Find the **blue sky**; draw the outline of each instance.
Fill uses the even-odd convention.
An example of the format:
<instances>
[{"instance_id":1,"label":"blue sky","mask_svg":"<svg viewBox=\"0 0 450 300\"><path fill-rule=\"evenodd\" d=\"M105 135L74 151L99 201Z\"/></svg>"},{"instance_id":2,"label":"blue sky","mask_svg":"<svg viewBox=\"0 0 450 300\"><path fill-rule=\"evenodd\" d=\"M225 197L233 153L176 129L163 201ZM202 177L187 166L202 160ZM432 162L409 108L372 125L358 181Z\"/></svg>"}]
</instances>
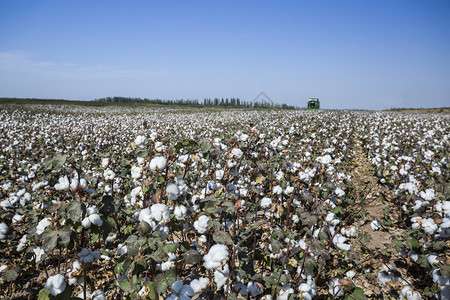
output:
<instances>
[{"instance_id":1,"label":"blue sky","mask_svg":"<svg viewBox=\"0 0 450 300\"><path fill-rule=\"evenodd\" d=\"M236 97L252 101L262 90L276 102L305 107L307 97L319 97L324 108L381 109L395 107L435 107L450 106L450 0L391 0L363 1L359 0L239 1L86 1L46 1L0 0L0 97L58 98L88 100L109 96L121 96L169 99L192 99Z\"/></svg>"}]
</instances>

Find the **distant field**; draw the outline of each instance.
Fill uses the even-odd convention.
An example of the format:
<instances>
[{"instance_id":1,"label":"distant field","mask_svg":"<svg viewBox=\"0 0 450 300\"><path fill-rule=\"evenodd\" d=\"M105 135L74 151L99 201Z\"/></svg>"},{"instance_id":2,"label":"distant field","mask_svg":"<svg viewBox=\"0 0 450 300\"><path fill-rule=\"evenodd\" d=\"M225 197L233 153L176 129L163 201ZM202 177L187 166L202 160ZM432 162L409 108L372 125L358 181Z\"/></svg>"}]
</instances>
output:
<instances>
[{"instance_id":1,"label":"distant field","mask_svg":"<svg viewBox=\"0 0 450 300\"><path fill-rule=\"evenodd\" d=\"M443 113L447 114L450 113L450 107L444 107L440 108L394 108L389 110L389 111L404 112L411 113L409 112L428 113Z\"/></svg>"}]
</instances>

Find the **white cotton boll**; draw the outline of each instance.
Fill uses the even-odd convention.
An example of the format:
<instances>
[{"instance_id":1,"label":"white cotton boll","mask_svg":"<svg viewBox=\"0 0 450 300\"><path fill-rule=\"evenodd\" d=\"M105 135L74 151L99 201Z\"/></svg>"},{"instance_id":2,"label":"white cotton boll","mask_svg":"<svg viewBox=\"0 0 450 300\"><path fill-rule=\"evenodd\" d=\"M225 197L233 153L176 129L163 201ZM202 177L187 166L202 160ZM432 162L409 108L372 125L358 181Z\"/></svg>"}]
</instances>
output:
<instances>
[{"instance_id":1,"label":"white cotton boll","mask_svg":"<svg viewBox=\"0 0 450 300\"><path fill-rule=\"evenodd\" d=\"M8 225L7 227L6 223L0 223L0 239L4 239L6 237L6 233L8 229Z\"/></svg>"},{"instance_id":2,"label":"white cotton boll","mask_svg":"<svg viewBox=\"0 0 450 300\"><path fill-rule=\"evenodd\" d=\"M439 260L437 255L432 254L428 256L427 259L430 265L432 265L432 266L439 263Z\"/></svg>"},{"instance_id":3,"label":"white cotton boll","mask_svg":"<svg viewBox=\"0 0 450 300\"><path fill-rule=\"evenodd\" d=\"M91 214L93 215L89 215L89 219L90 223L91 223L100 227L101 225L102 227L103 222L101 218L98 214Z\"/></svg>"},{"instance_id":4,"label":"white cotton boll","mask_svg":"<svg viewBox=\"0 0 450 300\"><path fill-rule=\"evenodd\" d=\"M141 135L138 135L135 139L135 141L134 141L137 146L141 146L145 141L145 137Z\"/></svg>"},{"instance_id":5,"label":"white cotton boll","mask_svg":"<svg viewBox=\"0 0 450 300\"><path fill-rule=\"evenodd\" d=\"M158 142L155 143L155 150L160 153L165 152L163 151L167 148L163 145L163 143L158 141Z\"/></svg>"},{"instance_id":6,"label":"white cotton boll","mask_svg":"<svg viewBox=\"0 0 450 300\"><path fill-rule=\"evenodd\" d=\"M41 260L45 258L45 253L43 249L39 247L37 247L33 249L33 251L35 255L35 260L36 262L40 262ZM32 260L31 258L30 261Z\"/></svg>"},{"instance_id":7,"label":"white cotton boll","mask_svg":"<svg viewBox=\"0 0 450 300\"><path fill-rule=\"evenodd\" d=\"M330 295L334 295L338 297L340 297L344 295L344 292L340 289L340 285L337 278L333 278L329 283L329 293Z\"/></svg>"},{"instance_id":8,"label":"white cotton boll","mask_svg":"<svg viewBox=\"0 0 450 300\"><path fill-rule=\"evenodd\" d=\"M426 189L426 191L425 192L421 191L419 195L421 195L419 196L425 200L430 201L434 199L435 199L435 194L434 189Z\"/></svg>"},{"instance_id":9,"label":"white cotton boll","mask_svg":"<svg viewBox=\"0 0 450 300\"><path fill-rule=\"evenodd\" d=\"M328 154L326 155L317 157L316 161L317 160L320 163L326 165L331 163L332 159L330 155Z\"/></svg>"},{"instance_id":10,"label":"white cotton boll","mask_svg":"<svg viewBox=\"0 0 450 300\"><path fill-rule=\"evenodd\" d=\"M102 168L106 168L109 164L110 161L109 158L103 158L101 162L101 164Z\"/></svg>"},{"instance_id":11,"label":"white cotton boll","mask_svg":"<svg viewBox=\"0 0 450 300\"><path fill-rule=\"evenodd\" d=\"M205 235L201 235L198 239L198 242L201 244L205 244L207 241L207 239Z\"/></svg>"},{"instance_id":12,"label":"white cotton boll","mask_svg":"<svg viewBox=\"0 0 450 300\"><path fill-rule=\"evenodd\" d=\"M303 283L299 286L300 293L299 294L300 299L308 300L312 300L316 293L315 291L309 284Z\"/></svg>"},{"instance_id":13,"label":"white cotton boll","mask_svg":"<svg viewBox=\"0 0 450 300\"><path fill-rule=\"evenodd\" d=\"M335 195L336 193L337 197L341 197L345 195L345 193L341 188L337 187L335 190Z\"/></svg>"},{"instance_id":14,"label":"white cotton boll","mask_svg":"<svg viewBox=\"0 0 450 300\"><path fill-rule=\"evenodd\" d=\"M44 218L38 223L36 233L37 235L41 235L44 232L45 228L51 224L50 222L50 218Z\"/></svg>"},{"instance_id":15,"label":"white cotton boll","mask_svg":"<svg viewBox=\"0 0 450 300\"><path fill-rule=\"evenodd\" d=\"M417 292L414 292L410 286L409 285L405 285L407 286L403 287L400 293L400 298L402 299L406 298L408 300L418 300L422 299L421 295Z\"/></svg>"},{"instance_id":16,"label":"white cotton boll","mask_svg":"<svg viewBox=\"0 0 450 300\"><path fill-rule=\"evenodd\" d=\"M207 231L207 227L209 219L206 215L203 215L199 217L197 221L194 222L194 228L201 234L205 233Z\"/></svg>"},{"instance_id":17,"label":"white cotton boll","mask_svg":"<svg viewBox=\"0 0 450 300\"><path fill-rule=\"evenodd\" d=\"M425 233L432 234L438 229L438 225L436 224L432 218L426 218L428 219L423 219L421 224L423 229L424 229Z\"/></svg>"},{"instance_id":18,"label":"white cotton boll","mask_svg":"<svg viewBox=\"0 0 450 300\"><path fill-rule=\"evenodd\" d=\"M216 180L220 180L219 181L223 179L224 174L224 170L216 170L215 174Z\"/></svg>"},{"instance_id":19,"label":"white cotton boll","mask_svg":"<svg viewBox=\"0 0 450 300\"><path fill-rule=\"evenodd\" d=\"M81 222L81 224L84 228L88 229L86 228L90 228L91 224L91 222L89 218L90 217L85 217Z\"/></svg>"},{"instance_id":20,"label":"white cotton boll","mask_svg":"<svg viewBox=\"0 0 450 300\"><path fill-rule=\"evenodd\" d=\"M152 171L161 170L159 171L164 171L166 167L167 163L167 159L163 156L153 158L150 162L150 168Z\"/></svg>"},{"instance_id":21,"label":"white cotton boll","mask_svg":"<svg viewBox=\"0 0 450 300\"><path fill-rule=\"evenodd\" d=\"M180 195L181 194L179 188L176 184L172 183L168 183L167 187L166 188L166 193L168 197L168 199L173 200L177 200Z\"/></svg>"},{"instance_id":22,"label":"white cotton boll","mask_svg":"<svg viewBox=\"0 0 450 300\"><path fill-rule=\"evenodd\" d=\"M233 148L232 150L232 154L237 158L238 158L238 159L242 157L243 153L241 149L237 148Z\"/></svg>"},{"instance_id":23,"label":"white cotton boll","mask_svg":"<svg viewBox=\"0 0 450 300\"><path fill-rule=\"evenodd\" d=\"M351 279L357 274L353 271L349 271L347 272L346 273L346 277L350 278Z\"/></svg>"},{"instance_id":24,"label":"white cotton boll","mask_svg":"<svg viewBox=\"0 0 450 300\"><path fill-rule=\"evenodd\" d=\"M98 260L100 257L100 252L98 251L91 251L85 248L83 248L78 254L78 255L80 262L85 263L90 263L94 261L94 260Z\"/></svg>"},{"instance_id":25,"label":"white cotton boll","mask_svg":"<svg viewBox=\"0 0 450 300\"><path fill-rule=\"evenodd\" d=\"M114 179L116 174L110 169L108 169L104 171L103 175L106 181L107 180L112 180Z\"/></svg>"},{"instance_id":26,"label":"white cotton boll","mask_svg":"<svg viewBox=\"0 0 450 300\"><path fill-rule=\"evenodd\" d=\"M168 208L165 204L163 204L157 203L159 204L155 204L150 207L151 215L152 218L158 222L163 221L167 222L170 218L170 212Z\"/></svg>"},{"instance_id":27,"label":"white cotton boll","mask_svg":"<svg viewBox=\"0 0 450 300\"><path fill-rule=\"evenodd\" d=\"M338 243L336 246L340 249L344 251L349 251L351 248L352 247L348 244L342 243Z\"/></svg>"},{"instance_id":28,"label":"white cotton boll","mask_svg":"<svg viewBox=\"0 0 450 300\"><path fill-rule=\"evenodd\" d=\"M184 285L182 281L177 281L172 284L172 290L174 294L170 295L173 296L175 295L178 296L173 299L188 300L190 299L190 298L194 293L193 289L189 286L191 285ZM167 298L168 299L171 297Z\"/></svg>"},{"instance_id":29,"label":"white cotton boll","mask_svg":"<svg viewBox=\"0 0 450 300\"><path fill-rule=\"evenodd\" d=\"M289 296L289 295L294 293L294 291L290 284L285 284L280 291L278 298L280 300L288 300Z\"/></svg>"},{"instance_id":30,"label":"white cotton boll","mask_svg":"<svg viewBox=\"0 0 450 300\"><path fill-rule=\"evenodd\" d=\"M120 255L126 254L128 249L126 245L121 243L119 243L117 247L117 254Z\"/></svg>"},{"instance_id":31,"label":"white cotton boll","mask_svg":"<svg viewBox=\"0 0 450 300\"><path fill-rule=\"evenodd\" d=\"M138 220L140 221L144 221L148 223L149 224L153 223L152 222L151 212L150 208L144 208L146 209L142 209L139 213Z\"/></svg>"},{"instance_id":32,"label":"white cotton boll","mask_svg":"<svg viewBox=\"0 0 450 300\"><path fill-rule=\"evenodd\" d=\"M194 294L198 293L202 290L206 288L209 281L209 279L204 277L200 277L202 278L192 280L190 284L191 287L194 293Z\"/></svg>"},{"instance_id":33,"label":"white cotton boll","mask_svg":"<svg viewBox=\"0 0 450 300\"><path fill-rule=\"evenodd\" d=\"M64 276L60 274L56 274L58 275L51 276L48 278L45 284L45 289L49 290L52 295L56 296L60 294L64 291L66 287L66 283L64 279Z\"/></svg>"},{"instance_id":34,"label":"white cotton boll","mask_svg":"<svg viewBox=\"0 0 450 300\"><path fill-rule=\"evenodd\" d=\"M203 258L205 262L205 268L207 269L211 269L218 268L222 266L222 261L226 261L228 260L228 256L229 254L226 245L220 244L216 244L211 247L209 251Z\"/></svg>"},{"instance_id":35,"label":"white cotton boll","mask_svg":"<svg viewBox=\"0 0 450 300\"><path fill-rule=\"evenodd\" d=\"M267 208L272 204L272 200L270 198L264 197L265 198L261 199L261 208Z\"/></svg>"},{"instance_id":36,"label":"white cotton boll","mask_svg":"<svg viewBox=\"0 0 450 300\"><path fill-rule=\"evenodd\" d=\"M180 205L175 207L174 212L175 217L177 220L181 220L185 218L187 214L187 209L184 205Z\"/></svg>"},{"instance_id":37,"label":"white cotton boll","mask_svg":"<svg viewBox=\"0 0 450 300\"><path fill-rule=\"evenodd\" d=\"M229 268L227 263L223 268L219 269L216 269L214 272L214 280L216 284L218 289L221 289L226 283L228 278L229 272Z\"/></svg>"},{"instance_id":38,"label":"white cotton boll","mask_svg":"<svg viewBox=\"0 0 450 300\"><path fill-rule=\"evenodd\" d=\"M131 175L133 179L137 179L141 177L142 175L142 169L138 166L133 166L131 169Z\"/></svg>"},{"instance_id":39,"label":"white cotton boll","mask_svg":"<svg viewBox=\"0 0 450 300\"><path fill-rule=\"evenodd\" d=\"M289 186L287 186L285 190L285 193L289 195L293 192L294 188L295 187Z\"/></svg>"},{"instance_id":40,"label":"white cotton boll","mask_svg":"<svg viewBox=\"0 0 450 300\"><path fill-rule=\"evenodd\" d=\"M242 134L239 136L239 140L243 141L247 141L249 137L248 134Z\"/></svg>"},{"instance_id":41,"label":"white cotton boll","mask_svg":"<svg viewBox=\"0 0 450 300\"><path fill-rule=\"evenodd\" d=\"M57 184L55 184L54 188L57 190L65 191L69 190L70 184L69 180L67 176L64 176L59 178L59 183Z\"/></svg>"},{"instance_id":42,"label":"white cotton boll","mask_svg":"<svg viewBox=\"0 0 450 300\"><path fill-rule=\"evenodd\" d=\"M356 227L352 225L353 226L349 226L342 228L341 229L341 234L342 234L348 237L352 237L356 235Z\"/></svg>"},{"instance_id":43,"label":"white cotton boll","mask_svg":"<svg viewBox=\"0 0 450 300\"><path fill-rule=\"evenodd\" d=\"M380 222L377 220L373 220L370 224L371 228L375 231L379 230L382 226Z\"/></svg>"},{"instance_id":44,"label":"white cotton boll","mask_svg":"<svg viewBox=\"0 0 450 300\"><path fill-rule=\"evenodd\" d=\"M244 284L240 283L239 283L234 286L235 291L238 293L238 296L243 297L245 297L246 298L248 294L248 290L246 286Z\"/></svg>"},{"instance_id":45,"label":"white cotton boll","mask_svg":"<svg viewBox=\"0 0 450 300\"><path fill-rule=\"evenodd\" d=\"M273 189L273 193L279 195L280 195L284 192L283 191L282 187L277 185L277 187L276 185Z\"/></svg>"},{"instance_id":46,"label":"white cotton boll","mask_svg":"<svg viewBox=\"0 0 450 300\"><path fill-rule=\"evenodd\" d=\"M92 299L93 300L105 300L106 298L104 292L102 291L96 290L98 291L96 291L91 295Z\"/></svg>"},{"instance_id":47,"label":"white cotton boll","mask_svg":"<svg viewBox=\"0 0 450 300\"><path fill-rule=\"evenodd\" d=\"M292 220L294 224L298 224L300 220L298 215L294 214L296 215L293 215Z\"/></svg>"},{"instance_id":48,"label":"white cotton boll","mask_svg":"<svg viewBox=\"0 0 450 300\"><path fill-rule=\"evenodd\" d=\"M143 165L145 161L145 158L143 157L137 157L137 161L138 165Z\"/></svg>"},{"instance_id":49,"label":"white cotton boll","mask_svg":"<svg viewBox=\"0 0 450 300\"><path fill-rule=\"evenodd\" d=\"M19 252L21 252L25 246L27 241L27 234L26 234L20 239L19 244L16 249Z\"/></svg>"},{"instance_id":50,"label":"white cotton boll","mask_svg":"<svg viewBox=\"0 0 450 300\"><path fill-rule=\"evenodd\" d=\"M247 285L247 289L250 293L252 297L256 297L261 294L263 293L263 286L261 283L253 281L250 281Z\"/></svg>"}]
</instances>

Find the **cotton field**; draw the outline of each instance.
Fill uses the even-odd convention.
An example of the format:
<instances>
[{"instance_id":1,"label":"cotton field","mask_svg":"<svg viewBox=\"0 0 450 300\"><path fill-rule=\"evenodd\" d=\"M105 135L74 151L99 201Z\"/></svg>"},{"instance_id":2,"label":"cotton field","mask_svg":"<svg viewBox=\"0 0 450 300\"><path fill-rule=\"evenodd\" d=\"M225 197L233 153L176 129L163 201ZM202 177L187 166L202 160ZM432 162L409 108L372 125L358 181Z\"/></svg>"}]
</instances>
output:
<instances>
[{"instance_id":1,"label":"cotton field","mask_svg":"<svg viewBox=\"0 0 450 300\"><path fill-rule=\"evenodd\" d=\"M450 299L450 213L449 148L450 116L445 114L374 112L249 110L238 109L120 108L89 108L65 106L24 106L2 105L0 111L0 299L186 299L362 299L366 298L397 299Z\"/></svg>"}]
</instances>

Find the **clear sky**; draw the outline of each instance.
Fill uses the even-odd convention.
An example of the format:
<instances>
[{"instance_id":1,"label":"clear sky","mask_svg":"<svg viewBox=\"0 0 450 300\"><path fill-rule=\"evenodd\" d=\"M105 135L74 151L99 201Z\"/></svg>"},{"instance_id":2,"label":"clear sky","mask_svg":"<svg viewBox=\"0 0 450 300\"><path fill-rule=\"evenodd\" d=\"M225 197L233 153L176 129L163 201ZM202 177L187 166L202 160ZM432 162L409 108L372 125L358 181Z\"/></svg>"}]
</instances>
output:
<instances>
[{"instance_id":1,"label":"clear sky","mask_svg":"<svg viewBox=\"0 0 450 300\"><path fill-rule=\"evenodd\" d=\"M224 1L126 1L42 0L38 1L0 0L0 97L58 98L88 100L109 96L121 96L169 99L192 99L237 97L252 101L262 90L275 102L305 107L307 97L319 97L323 108L381 109L395 107L435 107L450 106L450 0L372 0Z\"/></svg>"}]
</instances>

